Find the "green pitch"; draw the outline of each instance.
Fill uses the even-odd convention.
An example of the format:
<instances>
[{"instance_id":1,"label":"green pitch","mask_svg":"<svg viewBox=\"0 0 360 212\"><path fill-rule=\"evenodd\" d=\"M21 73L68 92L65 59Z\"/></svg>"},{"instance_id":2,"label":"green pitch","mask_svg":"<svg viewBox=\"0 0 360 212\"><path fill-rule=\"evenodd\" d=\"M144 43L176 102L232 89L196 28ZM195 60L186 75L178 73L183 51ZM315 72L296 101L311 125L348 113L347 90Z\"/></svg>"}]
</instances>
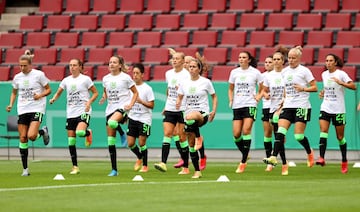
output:
<instances>
[{"instance_id":1,"label":"green pitch","mask_svg":"<svg viewBox=\"0 0 360 212\"><path fill-rule=\"evenodd\" d=\"M119 176L115 177L107 177L110 170L110 161L79 161L81 173L77 175L69 175L71 162L67 161L47 161L29 162L31 177L20 177L22 169L20 161L13 161L0 161L0 211L135 211L204 211L208 212L213 211L219 212L226 211L249 211L253 212L264 211L359 211L360 173L360 168L352 168L353 163L349 163L349 173L345 175L340 173L340 163L328 164L324 167L307 168L305 163L298 163L296 167L289 167L289 176L281 176L281 167L276 167L270 174L264 171L266 165L259 163L249 163L244 174L235 174L237 163L208 163L207 169L203 171L203 177L198 180L191 179L191 175L177 175L178 169L172 168L172 163L168 163L168 172L162 173L154 169L151 161L149 173L140 173L145 181L135 182L131 180L139 173L132 170L133 162L118 162ZM231 182L216 182L220 175L226 175ZM53 180L56 174L62 174L66 180Z\"/></svg>"}]
</instances>

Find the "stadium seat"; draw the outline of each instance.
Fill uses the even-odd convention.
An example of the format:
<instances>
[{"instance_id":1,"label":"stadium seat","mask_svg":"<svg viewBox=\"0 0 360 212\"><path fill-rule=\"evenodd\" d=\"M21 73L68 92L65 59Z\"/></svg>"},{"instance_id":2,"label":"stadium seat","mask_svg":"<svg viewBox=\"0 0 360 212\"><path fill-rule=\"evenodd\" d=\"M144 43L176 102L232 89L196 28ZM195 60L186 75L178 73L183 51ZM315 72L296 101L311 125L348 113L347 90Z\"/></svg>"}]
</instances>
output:
<instances>
[{"instance_id":1,"label":"stadium seat","mask_svg":"<svg viewBox=\"0 0 360 212\"><path fill-rule=\"evenodd\" d=\"M120 9L116 12L122 14L127 14L142 13L144 9L144 0L130 0L126 1L120 1Z\"/></svg>"},{"instance_id":2,"label":"stadium seat","mask_svg":"<svg viewBox=\"0 0 360 212\"><path fill-rule=\"evenodd\" d=\"M188 46L189 42L189 32L187 31L166 31L164 35L164 44L161 46L166 47L173 47L184 46Z\"/></svg>"},{"instance_id":3,"label":"stadium seat","mask_svg":"<svg viewBox=\"0 0 360 212\"><path fill-rule=\"evenodd\" d=\"M265 61L265 60L268 56L272 56L275 52L276 48L272 47L264 47L259 49L259 54L257 58L258 62L258 64L259 64L263 65Z\"/></svg>"},{"instance_id":4,"label":"stadium seat","mask_svg":"<svg viewBox=\"0 0 360 212\"><path fill-rule=\"evenodd\" d=\"M196 52L199 52L199 49L196 47L179 47L174 49L178 52L183 52L186 56L190 56L195 57Z\"/></svg>"},{"instance_id":5,"label":"stadium seat","mask_svg":"<svg viewBox=\"0 0 360 212\"><path fill-rule=\"evenodd\" d=\"M49 15L47 19L47 24L43 31L65 31L69 31L69 30L71 26L71 16L65 15Z\"/></svg>"},{"instance_id":6,"label":"stadium seat","mask_svg":"<svg viewBox=\"0 0 360 212\"><path fill-rule=\"evenodd\" d=\"M340 11L340 12L349 13L353 12L354 13L359 13L360 11L360 1L356 0L342 0L342 7Z\"/></svg>"},{"instance_id":7,"label":"stadium seat","mask_svg":"<svg viewBox=\"0 0 360 212\"><path fill-rule=\"evenodd\" d=\"M90 0L66 0L66 4L65 11L64 10L63 14L86 14L89 12L90 8Z\"/></svg>"},{"instance_id":8,"label":"stadium seat","mask_svg":"<svg viewBox=\"0 0 360 212\"><path fill-rule=\"evenodd\" d=\"M27 39L25 43L27 48L47 48L50 46L50 42L51 34L48 32L31 32L27 33Z\"/></svg>"},{"instance_id":9,"label":"stadium seat","mask_svg":"<svg viewBox=\"0 0 360 212\"><path fill-rule=\"evenodd\" d=\"M357 81L358 81L357 76L357 67L355 66L345 66L341 69L344 71L345 71L354 82Z\"/></svg>"},{"instance_id":10,"label":"stadium seat","mask_svg":"<svg viewBox=\"0 0 360 212\"><path fill-rule=\"evenodd\" d=\"M330 47L332 46L333 38L333 32L331 31L309 31L308 34L307 43L306 41L306 46L310 47Z\"/></svg>"},{"instance_id":11,"label":"stadium seat","mask_svg":"<svg viewBox=\"0 0 360 212\"><path fill-rule=\"evenodd\" d=\"M322 16L319 12L319 14L314 14L300 13L297 18L296 26L293 28L296 30L320 30L322 26Z\"/></svg>"},{"instance_id":12,"label":"stadium seat","mask_svg":"<svg viewBox=\"0 0 360 212\"><path fill-rule=\"evenodd\" d=\"M98 26L98 16L96 15L76 15L74 19L74 25L72 29L69 30L71 31L96 31L96 30Z\"/></svg>"},{"instance_id":13,"label":"stadium seat","mask_svg":"<svg viewBox=\"0 0 360 212\"><path fill-rule=\"evenodd\" d=\"M49 80L52 81L62 81L65 77L66 71L66 67L64 66L52 66L54 65L49 66L45 65L46 66L42 66L41 69Z\"/></svg>"},{"instance_id":14,"label":"stadium seat","mask_svg":"<svg viewBox=\"0 0 360 212\"><path fill-rule=\"evenodd\" d=\"M176 14L160 14L156 16L156 23L154 28L152 29L155 30L162 30L166 31L171 30L178 30L180 26L180 15Z\"/></svg>"},{"instance_id":15,"label":"stadium seat","mask_svg":"<svg viewBox=\"0 0 360 212\"><path fill-rule=\"evenodd\" d=\"M275 32L273 31L252 31L250 35L250 41L248 45L249 46L255 46L259 47L272 46L274 45L275 36Z\"/></svg>"},{"instance_id":16,"label":"stadium seat","mask_svg":"<svg viewBox=\"0 0 360 212\"><path fill-rule=\"evenodd\" d=\"M110 14L106 14L101 16L101 24L97 30L98 31L108 31L106 32L115 31L123 31L125 28L125 15L119 14L114 15Z\"/></svg>"},{"instance_id":17,"label":"stadium seat","mask_svg":"<svg viewBox=\"0 0 360 212\"><path fill-rule=\"evenodd\" d=\"M351 15L350 13L328 13L327 12L326 17L325 28L324 26L323 30L330 30L332 31L337 30L348 30L350 29Z\"/></svg>"},{"instance_id":18,"label":"stadium seat","mask_svg":"<svg viewBox=\"0 0 360 212\"><path fill-rule=\"evenodd\" d=\"M334 47L349 48L356 47L360 47L360 31L339 31L336 36L337 38Z\"/></svg>"},{"instance_id":19,"label":"stadium seat","mask_svg":"<svg viewBox=\"0 0 360 212\"><path fill-rule=\"evenodd\" d=\"M115 13L117 10L117 0L92 0L93 2L93 7L91 11L88 13L93 14L108 14Z\"/></svg>"},{"instance_id":20,"label":"stadium seat","mask_svg":"<svg viewBox=\"0 0 360 212\"><path fill-rule=\"evenodd\" d=\"M241 30L263 30L265 25L265 14L261 13L242 13L240 17L240 25L238 29Z\"/></svg>"},{"instance_id":21,"label":"stadium seat","mask_svg":"<svg viewBox=\"0 0 360 212\"><path fill-rule=\"evenodd\" d=\"M304 34L304 32L302 31L280 31L279 33L279 37L278 44L281 45L289 47L292 47L298 45L303 46Z\"/></svg>"},{"instance_id":22,"label":"stadium seat","mask_svg":"<svg viewBox=\"0 0 360 212\"><path fill-rule=\"evenodd\" d=\"M357 15L356 13L355 19L355 23L353 27L352 28L353 32L355 30L359 31L357 30L360 30L360 13L358 13Z\"/></svg>"},{"instance_id":23,"label":"stadium seat","mask_svg":"<svg viewBox=\"0 0 360 212\"><path fill-rule=\"evenodd\" d=\"M225 66L214 66L211 73L211 77L212 81L228 81L229 79L230 73L232 70L236 68L237 67L231 66L227 66L223 65Z\"/></svg>"},{"instance_id":24,"label":"stadium seat","mask_svg":"<svg viewBox=\"0 0 360 212\"><path fill-rule=\"evenodd\" d=\"M90 48L88 52L88 58L86 64L107 64L109 60L114 54L113 55L114 50L110 48Z\"/></svg>"},{"instance_id":25,"label":"stadium seat","mask_svg":"<svg viewBox=\"0 0 360 212\"><path fill-rule=\"evenodd\" d=\"M169 13L171 9L171 1L165 0L148 0L147 8L142 12L145 13L155 14L159 13Z\"/></svg>"},{"instance_id":26,"label":"stadium seat","mask_svg":"<svg viewBox=\"0 0 360 212\"><path fill-rule=\"evenodd\" d=\"M198 1L200 0L174 0L174 7L171 13L196 13L198 10Z\"/></svg>"},{"instance_id":27,"label":"stadium seat","mask_svg":"<svg viewBox=\"0 0 360 212\"><path fill-rule=\"evenodd\" d=\"M10 66L0 66L0 81L9 81L10 79L10 73L11 69ZM0 55L1 57L1 52Z\"/></svg>"},{"instance_id":28,"label":"stadium seat","mask_svg":"<svg viewBox=\"0 0 360 212\"><path fill-rule=\"evenodd\" d=\"M63 10L63 0L50 0L52 1L46 0L40 0L39 7L38 15L39 14L61 14Z\"/></svg>"},{"instance_id":29,"label":"stadium seat","mask_svg":"<svg viewBox=\"0 0 360 212\"><path fill-rule=\"evenodd\" d=\"M25 50L23 49L6 49L4 56L5 58L3 63L1 64L4 65L17 65L19 62L19 57L23 55Z\"/></svg>"},{"instance_id":30,"label":"stadium seat","mask_svg":"<svg viewBox=\"0 0 360 212\"><path fill-rule=\"evenodd\" d=\"M77 32L58 32L55 34L55 38L54 43L51 47L61 48L65 47L70 48L74 48L78 46L79 37L79 33Z\"/></svg>"},{"instance_id":31,"label":"stadium seat","mask_svg":"<svg viewBox=\"0 0 360 212\"><path fill-rule=\"evenodd\" d=\"M141 62L141 52L142 52L141 48L118 48L117 51L117 55L119 55L123 57L125 61L126 64L137 63Z\"/></svg>"},{"instance_id":32,"label":"stadium seat","mask_svg":"<svg viewBox=\"0 0 360 212\"><path fill-rule=\"evenodd\" d=\"M60 51L60 59L57 65L64 65L68 64L70 60L75 58L81 60L81 61L85 61L85 49L81 48L62 48Z\"/></svg>"},{"instance_id":33,"label":"stadium seat","mask_svg":"<svg viewBox=\"0 0 360 212\"><path fill-rule=\"evenodd\" d=\"M37 32L42 30L43 29L44 21L44 16L40 15L33 15L29 16L22 16L20 20L20 21L19 31L35 31Z\"/></svg>"},{"instance_id":34,"label":"stadium seat","mask_svg":"<svg viewBox=\"0 0 360 212\"><path fill-rule=\"evenodd\" d=\"M216 13L225 12L226 6L226 0L203 0L201 10L199 10L199 12L206 13Z\"/></svg>"},{"instance_id":35,"label":"stadium seat","mask_svg":"<svg viewBox=\"0 0 360 212\"><path fill-rule=\"evenodd\" d=\"M281 12L282 8L282 0L274 0L268 1L270 0L257 0L257 9L256 7L255 12Z\"/></svg>"},{"instance_id":36,"label":"stadium seat","mask_svg":"<svg viewBox=\"0 0 360 212\"><path fill-rule=\"evenodd\" d=\"M183 25L181 28L181 30L203 30L207 28L208 26L208 14L185 14L184 16Z\"/></svg>"},{"instance_id":37,"label":"stadium seat","mask_svg":"<svg viewBox=\"0 0 360 212\"><path fill-rule=\"evenodd\" d=\"M82 35L81 46L84 47L95 47L100 48L105 46L106 42L106 33L104 32L83 32Z\"/></svg>"},{"instance_id":38,"label":"stadium seat","mask_svg":"<svg viewBox=\"0 0 360 212\"><path fill-rule=\"evenodd\" d=\"M359 58L360 52L360 48L349 48L348 50L348 54L346 62L346 65L359 65L360 63L360 56Z\"/></svg>"},{"instance_id":39,"label":"stadium seat","mask_svg":"<svg viewBox=\"0 0 360 212\"><path fill-rule=\"evenodd\" d=\"M342 59L344 59L344 49L342 48L319 48L318 52L317 61L315 64L316 65L325 65L326 57L329 54L334 54L338 56Z\"/></svg>"},{"instance_id":40,"label":"stadium seat","mask_svg":"<svg viewBox=\"0 0 360 212\"><path fill-rule=\"evenodd\" d=\"M152 18L153 16L149 14L134 14L129 17L129 22L128 27L124 30L129 31L147 31L152 29Z\"/></svg>"},{"instance_id":41,"label":"stadium seat","mask_svg":"<svg viewBox=\"0 0 360 212\"><path fill-rule=\"evenodd\" d=\"M314 63L314 54L315 56L314 48L303 47L302 52L301 63L305 65L313 65Z\"/></svg>"},{"instance_id":42,"label":"stadium seat","mask_svg":"<svg viewBox=\"0 0 360 212\"><path fill-rule=\"evenodd\" d=\"M256 57L256 48L254 47L234 47L236 48L231 48L230 57L230 59L228 63L226 64L231 65L238 65L239 63L239 56L240 52L246 51L250 53L252 56Z\"/></svg>"},{"instance_id":43,"label":"stadium seat","mask_svg":"<svg viewBox=\"0 0 360 212\"><path fill-rule=\"evenodd\" d=\"M283 11L283 12L298 13L308 13L310 11L311 1L312 0L286 0L285 3L285 7Z\"/></svg>"},{"instance_id":44,"label":"stadium seat","mask_svg":"<svg viewBox=\"0 0 360 212\"><path fill-rule=\"evenodd\" d=\"M236 26L236 14L232 13L214 13L212 16L212 18L210 26L208 29L215 30L234 30Z\"/></svg>"},{"instance_id":45,"label":"stadium seat","mask_svg":"<svg viewBox=\"0 0 360 212\"><path fill-rule=\"evenodd\" d=\"M38 65L52 65L56 64L57 60L57 49L53 48L43 48L39 49L34 49L34 53L35 57L33 59L33 64Z\"/></svg>"},{"instance_id":46,"label":"stadium seat","mask_svg":"<svg viewBox=\"0 0 360 212\"><path fill-rule=\"evenodd\" d=\"M93 80L94 78L94 66L92 65L85 65L87 64L84 65L83 74L84 74L88 76Z\"/></svg>"},{"instance_id":47,"label":"stadium seat","mask_svg":"<svg viewBox=\"0 0 360 212\"><path fill-rule=\"evenodd\" d=\"M132 32L110 32L109 38L109 42L107 47L112 47L110 48L119 47L130 47L133 45L133 41L134 33Z\"/></svg>"},{"instance_id":48,"label":"stadium seat","mask_svg":"<svg viewBox=\"0 0 360 212\"><path fill-rule=\"evenodd\" d=\"M322 75L321 77L322 73L326 70L326 67L324 66L307 66L307 69L308 67L311 71L314 77L317 82L322 82Z\"/></svg>"},{"instance_id":49,"label":"stadium seat","mask_svg":"<svg viewBox=\"0 0 360 212\"><path fill-rule=\"evenodd\" d=\"M17 33L4 33L0 34L0 44L1 48L21 48L23 45L23 33L19 33L21 32Z\"/></svg>"},{"instance_id":50,"label":"stadium seat","mask_svg":"<svg viewBox=\"0 0 360 212\"><path fill-rule=\"evenodd\" d=\"M228 49L227 48L211 47L209 48L204 48L203 53L203 54L206 59L207 63L217 65L222 65L226 64L228 58L227 53L228 53Z\"/></svg>"},{"instance_id":51,"label":"stadium seat","mask_svg":"<svg viewBox=\"0 0 360 212\"><path fill-rule=\"evenodd\" d=\"M318 12L338 12L339 8L339 0L314 0L313 7L313 8L311 12L315 13Z\"/></svg>"},{"instance_id":52,"label":"stadium seat","mask_svg":"<svg viewBox=\"0 0 360 212\"><path fill-rule=\"evenodd\" d=\"M167 64L169 60L169 53L168 49L164 48L146 48L145 50L145 54L143 63L146 64Z\"/></svg>"},{"instance_id":53,"label":"stadium seat","mask_svg":"<svg viewBox=\"0 0 360 212\"><path fill-rule=\"evenodd\" d=\"M245 12L249 12L249 13L253 11L254 9L254 1L252 0L230 0L229 5L229 9L227 9L227 12L237 12L235 13L241 12L241 13Z\"/></svg>"},{"instance_id":54,"label":"stadium seat","mask_svg":"<svg viewBox=\"0 0 360 212\"><path fill-rule=\"evenodd\" d=\"M151 31L153 32L138 32L137 34L137 38L136 45L133 46L135 47L159 47L161 43L161 38L162 34L161 32L157 32Z\"/></svg>"},{"instance_id":55,"label":"stadium seat","mask_svg":"<svg viewBox=\"0 0 360 212\"><path fill-rule=\"evenodd\" d=\"M218 32L216 31L194 31L193 34L192 42L190 46L191 47L213 47L217 45L217 37Z\"/></svg>"},{"instance_id":56,"label":"stadium seat","mask_svg":"<svg viewBox=\"0 0 360 212\"><path fill-rule=\"evenodd\" d=\"M95 81L102 81L103 77L110 73L109 68L107 65L99 65L101 66L97 66L96 75L95 79L97 80Z\"/></svg>"},{"instance_id":57,"label":"stadium seat","mask_svg":"<svg viewBox=\"0 0 360 212\"><path fill-rule=\"evenodd\" d=\"M222 32L219 47L234 47L245 46L246 44L247 31L234 31L230 30L228 31L224 31Z\"/></svg>"},{"instance_id":58,"label":"stadium seat","mask_svg":"<svg viewBox=\"0 0 360 212\"><path fill-rule=\"evenodd\" d=\"M269 30L291 30L293 26L293 17L292 13L270 13L268 16L268 21L266 29Z\"/></svg>"},{"instance_id":59,"label":"stadium seat","mask_svg":"<svg viewBox=\"0 0 360 212\"><path fill-rule=\"evenodd\" d=\"M153 67L153 72L151 77L152 81L164 81L166 80L165 75L165 74L168 70L172 69L172 66L170 65L162 65L160 66L158 65Z\"/></svg>"}]
</instances>

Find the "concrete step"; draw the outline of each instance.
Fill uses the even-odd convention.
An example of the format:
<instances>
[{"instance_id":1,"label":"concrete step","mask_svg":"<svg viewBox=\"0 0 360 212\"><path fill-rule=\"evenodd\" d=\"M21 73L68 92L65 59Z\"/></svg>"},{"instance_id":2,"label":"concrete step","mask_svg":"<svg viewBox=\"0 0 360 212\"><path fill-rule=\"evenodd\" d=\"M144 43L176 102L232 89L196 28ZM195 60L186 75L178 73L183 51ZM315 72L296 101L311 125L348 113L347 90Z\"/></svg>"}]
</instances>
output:
<instances>
[{"instance_id":1,"label":"concrete step","mask_svg":"<svg viewBox=\"0 0 360 212\"><path fill-rule=\"evenodd\" d=\"M40 9L37 7L6 7L5 9L5 13L27 13L25 14L37 12Z\"/></svg>"}]
</instances>

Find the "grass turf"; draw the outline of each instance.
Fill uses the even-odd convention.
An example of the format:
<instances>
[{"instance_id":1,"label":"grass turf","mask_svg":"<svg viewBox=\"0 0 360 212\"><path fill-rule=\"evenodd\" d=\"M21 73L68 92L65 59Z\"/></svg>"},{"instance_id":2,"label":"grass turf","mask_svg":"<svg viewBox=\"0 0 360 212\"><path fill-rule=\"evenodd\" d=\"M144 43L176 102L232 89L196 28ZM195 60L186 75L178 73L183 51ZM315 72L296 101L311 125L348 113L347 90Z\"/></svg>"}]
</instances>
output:
<instances>
[{"instance_id":1,"label":"grass turf","mask_svg":"<svg viewBox=\"0 0 360 212\"><path fill-rule=\"evenodd\" d=\"M191 175L177 175L178 169L172 168L172 162L168 166L168 172L164 173L155 170L152 163L149 163L149 172L140 174L145 180L141 182L132 182L133 177L141 173L133 172L133 162L118 162L119 176L115 177L107 177L110 167L110 161L81 161L79 164L81 172L79 175L70 175L70 161L41 161L29 162L31 177L20 177L22 169L20 161L13 161L0 161L1 172L0 177L0 199L1 211L107 211L111 210L124 211L231 211L239 210L244 211L337 211L356 211L360 209L360 204L358 203L360 186L360 169L352 168L349 163L349 173L344 175L340 171L339 163L328 164L324 167L307 168L305 164L297 164L297 167L289 167L289 176L281 176L281 167L276 167L270 174L264 171L266 165L258 163L249 163L244 174L235 174L237 163L229 163L211 162L203 172L203 178L197 180L191 179ZM216 182L220 175L226 175L231 182ZM56 174L61 174L66 178L62 181L52 180Z\"/></svg>"}]
</instances>

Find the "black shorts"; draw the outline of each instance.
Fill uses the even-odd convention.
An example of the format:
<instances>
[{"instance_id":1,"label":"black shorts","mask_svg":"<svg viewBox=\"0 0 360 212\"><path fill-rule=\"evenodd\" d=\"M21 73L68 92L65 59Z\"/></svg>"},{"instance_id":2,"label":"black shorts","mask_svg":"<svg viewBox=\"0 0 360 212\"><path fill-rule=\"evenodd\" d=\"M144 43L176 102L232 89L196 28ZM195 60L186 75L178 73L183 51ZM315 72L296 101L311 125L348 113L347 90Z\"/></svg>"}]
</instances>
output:
<instances>
[{"instance_id":1,"label":"black shorts","mask_svg":"<svg viewBox=\"0 0 360 212\"><path fill-rule=\"evenodd\" d=\"M239 108L233 109L233 120L243 120L245 118L252 118L255 122L256 118L257 108L255 107L242 107L244 108Z\"/></svg>"},{"instance_id":2,"label":"black shorts","mask_svg":"<svg viewBox=\"0 0 360 212\"><path fill-rule=\"evenodd\" d=\"M266 109L262 109L262 116L261 120L264 121L265 121L269 122L272 116L270 113L270 108L264 108Z\"/></svg>"},{"instance_id":3,"label":"black shorts","mask_svg":"<svg viewBox=\"0 0 360 212\"><path fill-rule=\"evenodd\" d=\"M140 136L144 136L149 137L151 133L151 126L147 124L143 123L139 121L133 120L130 118L129 117L128 128L127 135L130 136L134 137L136 138Z\"/></svg>"},{"instance_id":4,"label":"black shorts","mask_svg":"<svg viewBox=\"0 0 360 212\"><path fill-rule=\"evenodd\" d=\"M66 127L64 127L68 130L72 130L75 131L77 127L80 122L83 122L87 124L87 126L89 126L90 120L90 115L85 113L80 116L73 118L68 118L66 122Z\"/></svg>"},{"instance_id":5,"label":"black shorts","mask_svg":"<svg viewBox=\"0 0 360 212\"><path fill-rule=\"evenodd\" d=\"M311 118L311 109L309 108L283 108L279 116L279 119L285 119L291 122L292 123L300 122L307 123Z\"/></svg>"},{"instance_id":6,"label":"black shorts","mask_svg":"<svg viewBox=\"0 0 360 212\"><path fill-rule=\"evenodd\" d=\"M111 115L106 116L106 125L108 125L108 124L107 122L114 113L117 112L121 113L123 117L121 121L120 119L120 122L118 123L123 124L127 121L128 117L128 114L125 110L121 109L117 109L117 110L110 114Z\"/></svg>"},{"instance_id":7,"label":"black shorts","mask_svg":"<svg viewBox=\"0 0 360 212\"><path fill-rule=\"evenodd\" d=\"M184 116L182 111L175 112L171 111L164 111L164 116L165 116L163 120L163 122L169 122L173 124L174 125L176 125L178 123L184 124Z\"/></svg>"},{"instance_id":8,"label":"black shorts","mask_svg":"<svg viewBox=\"0 0 360 212\"><path fill-rule=\"evenodd\" d=\"M346 118L345 113L337 114L330 114L323 111L320 111L319 121L320 120L325 120L329 122L330 123L331 121L333 125L336 126L341 126L346 124Z\"/></svg>"},{"instance_id":9,"label":"black shorts","mask_svg":"<svg viewBox=\"0 0 360 212\"><path fill-rule=\"evenodd\" d=\"M40 122L41 123L43 119L44 114L43 114L39 112L36 112L32 113L27 113L19 115L18 122L18 124L22 124L28 126L29 126L31 122L36 121Z\"/></svg>"}]
</instances>

